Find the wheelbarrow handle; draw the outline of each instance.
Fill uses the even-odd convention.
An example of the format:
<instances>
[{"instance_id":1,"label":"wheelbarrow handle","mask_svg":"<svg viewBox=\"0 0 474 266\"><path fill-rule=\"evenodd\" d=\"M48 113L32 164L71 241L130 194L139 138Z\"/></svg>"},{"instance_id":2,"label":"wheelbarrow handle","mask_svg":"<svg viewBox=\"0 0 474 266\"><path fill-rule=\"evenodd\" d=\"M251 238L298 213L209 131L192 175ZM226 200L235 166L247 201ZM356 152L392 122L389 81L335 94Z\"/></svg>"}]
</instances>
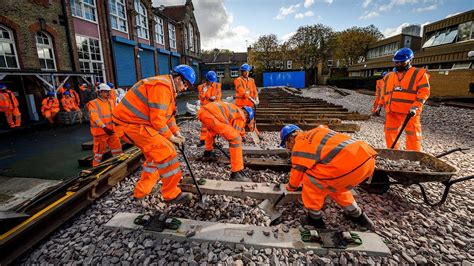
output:
<instances>
[{"instance_id":1,"label":"wheelbarrow handle","mask_svg":"<svg viewBox=\"0 0 474 266\"><path fill-rule=\"evenodd\" d=\"M406 116L404 121L393 143L390 149L394 149L400 137L403 132L409 121L414 115L410 112L406 115Z\"/></svg>"},{"instance_id":2,"label":"wheelbarrow handle","mask_svg":"<svg viewBox=\"0 0 474 266\"><path fill-rule=\"evenodd\" d=\"M432 207L439 206L443 204L446 200L449 193L449 191L452 185L461 182L469 180L474 178L474 175L464 177L460 178L443 182L442 183L445 187L440 200L437 202L433 202L429 200L424 188L422 184L420 183L415 184L418 185L421 191L424 202L428 205Z\"/></svg>"},{"instance_id":3,"label":"wheelbarrow handle","mask_svg":"<svg viewBox=\"0 0 474 266\"><path fill-rule=\"evenodd\" d=\"M459 151L463 151L470 150L470 148L468 147L463 148L461 147L457 147L459 148L455 148L442 153L435 156L436 158L440 158L455 152Z\"/></svg>"}]
</instances>

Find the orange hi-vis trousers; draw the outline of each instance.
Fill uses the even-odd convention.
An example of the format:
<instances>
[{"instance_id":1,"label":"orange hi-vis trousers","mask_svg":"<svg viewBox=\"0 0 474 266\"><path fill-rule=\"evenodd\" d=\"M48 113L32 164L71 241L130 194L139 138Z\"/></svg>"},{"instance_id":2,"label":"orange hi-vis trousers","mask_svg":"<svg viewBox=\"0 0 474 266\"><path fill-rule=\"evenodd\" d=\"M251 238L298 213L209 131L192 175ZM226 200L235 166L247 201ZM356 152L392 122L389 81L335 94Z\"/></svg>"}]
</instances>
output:
<instances>
[{"instance_id":1,"label":"orange hi-vis trousers","mask_svg":"<svg viewBox=\"0 0 474 266\"><path fill-rule=\"evenodd\" d=\"M208 130L208 131L205 143L205 151L212 151L213 149L215 135L217 134L221 136L226 139L229 143L229 149L231 164L231 172L238 172L244 168L243 158L242 143L242 139L240 135L240 130L236 129L230 125L223 123L218 120L209 112L206 111L201 113L200 119L203 124Z\"/></svg>"},{"instance_id":2,"label":"orange hi-vis trousers","mask_svg":"<svg viewBox=\"0 0 474 266\"><path fill-rule=\"evenodd\" d=\"M150 193L157 182L161 178L162 183L161 192L164 200L171 200L177 197L182 192L178 185L182 177L179 161L177 157L176 151L172 143L160 134L156 130L149 126L143 125L130 124L125 126L120 125L116 125L115 128L119 135L123 140L140 148L145 158L140 179L135 186L134 195L135 198L142 198L146 196Z\"/></svg>"},{"instance_id":3,"label":"orange hi-vis trousers","mask_svg":"<svg viewBox=\"0 0 474 266\"><path fill-rule=\"evenodd\" d=\"M49 122L51 124L55 123L54 122L54 120L57 115L59 111L60 110L55 110L52 109L48 110L44 110L43 115Z\"/></svg>"},{"instance_id":4,"label":"orange hi-vis trousers","mask_svg":"<svg viewBox=\"0 0 474 266\"><path fill-rule=\"evenodd\" d=\"M355 217L359 216L362 211L356 202L350 190L371 176L372 176L375 168L375 158L371 158L351 173L350 173L340 178L326 181L318 179L308 173L306 173L303 179L302 199L305 207L308 210L308 214L315 219L320 219L322 216L321 208L322 210L326 197L328 196L334 200L337 204L341 206L348 215Z\"/></svg>"},{"instance_id":5,"label":"orange hi-vis trousers","mask_svg":"<svg viewBox=\"0 0 474 266\"><path fill-rule=\"evenodd\" d=\"M19 127L21 124L21 113L20 113L18 108L16 107L17 108L5 110L5 113L6 119L10 127L11 128L15 127Z\"/></svg>"},{"instance_id":6,"label":"orange hi-vis trousers","mask_svg":"<svg viewBox=\"0 0 474 266\"><path fill-rule=\"evenodd\" d=\"M205 141L207 136L208 132L207 128L202 124L201 127L200 135L200 139L201 141Z\"/></svg>"},{"instance_id":7,"label":"orange hi-vis trousers","mask_svg":"<svg viewBox=\"0 0 474 266\"><path fill-rule=\"evenodd\" d=\"M421 129L420 114L421 110L418 110L417 114L409 120L404 131L406 135L406 150L422 151L421 150L422 131ZM390 112L386 114L385 126L384 129L385 133L385 137L387 148L391 148L392 145L406 117L407 114ZM400 140L396 143L395 149L398 149Z\"/></svg>"},{"instance_id":8,"label":"orange hi-vis trousers","mask_svg":"<svg viewBox=\"0 0 474 266\"><path fill-rule=\"evenodd\" d=\"M94 159L92 163L93 166L96 166L100 164L102 160L104 154L106 150L107 144L113 156L116 156L122 153L122 149L120 141L120 138L116 135L118 134L114 134L110 136L105 134L106 135L103 135L93 136L93 147Z\"/></svg>"}]
</instances>

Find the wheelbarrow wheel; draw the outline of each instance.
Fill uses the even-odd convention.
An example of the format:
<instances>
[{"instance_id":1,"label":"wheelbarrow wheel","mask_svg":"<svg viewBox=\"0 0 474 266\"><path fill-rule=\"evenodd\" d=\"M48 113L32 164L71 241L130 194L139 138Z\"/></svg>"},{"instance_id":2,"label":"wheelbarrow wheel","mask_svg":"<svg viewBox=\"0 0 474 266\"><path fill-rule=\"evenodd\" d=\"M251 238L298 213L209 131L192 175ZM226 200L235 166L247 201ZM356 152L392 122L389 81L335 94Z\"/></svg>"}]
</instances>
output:
<instances>
[{"instance_id":1,"label":"wheelbarrow wheel","mask_svg":"<svg viewBox=\"0 0 474 266\"><path fill-rule=\"evenodd\" d=\"M366 182L360 184L360 187L367 192L371 194L382 194L386 193L389 189L390 188L389 179L388 175L385 173L374 173L374 175L370 184Z\"/></svg>"}]
</instances>

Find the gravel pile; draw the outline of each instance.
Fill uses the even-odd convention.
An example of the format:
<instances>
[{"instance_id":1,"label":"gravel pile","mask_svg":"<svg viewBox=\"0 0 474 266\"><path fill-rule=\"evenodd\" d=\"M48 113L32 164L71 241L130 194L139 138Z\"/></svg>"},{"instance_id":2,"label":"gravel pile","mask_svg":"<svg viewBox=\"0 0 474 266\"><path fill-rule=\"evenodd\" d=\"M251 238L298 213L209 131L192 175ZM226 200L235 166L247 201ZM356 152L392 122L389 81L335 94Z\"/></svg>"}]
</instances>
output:
<instances>
[{"instance_id":1,"label":"gravel pile","mask_svg":"<svg viewBox=\"0 0 474 266\"><path fill-rule=\"evenodd\" d=\"M435 169L428 165L422 164L418 161L412 161L403 159L397 160L393 160L386 158L381 157L377 157L376 163L376 167L381 169L388 170L406 171L427 172L437 172L436 169Z\"/></svg>"},{"instance_id":2,"label":"gravel pile","mask_svg":"<svg viewBox=\"0 0 474 266\"><path fill-rule=\"evenodd\" d=\"M474 194L473 181L454 184L444 206L432 208L419 203L421 198L418 188L393 186L388 193L381 195L370 194L358 189L357 202L375 223L378 234L384 238L393 255L387 258L371 257L363 253L330 253L323 258L310 251L271 249L248 249L240 245L234 247L218 242L211 243L175 242L167 239L157 240L154 236L138 231L123 232L105 229L103 225L118 212L156 213L161 212L181 218L258 225L268 225L268 219L257 206L259 202L251 198L241 199L220 195L210 196L209 209L203 210L195 205L197 197L193 203L183 206L164 204L157 188L151 195L141 200L132 199L133 187L140 174L140 170L126 178L72 221L64 225L35 249L18 261L24 264L122 264L126 265L184 263L195 265L206 263L236 265L277 264L277 262L288 264L349 264L390 264L394 265L419 263L450 264L455 263L468 265L474 261L474 232L473 228ZM473 111L447 107L433 107L427 106L423 113L424 151L435 154L456 147L473 146ZM370 109L374 97L353 93L344 97L329 89L319 88L304 91L305 97L317 97L366 114ZM384 148L383 127L383 118L374 118L368 121L355 121L361 125L361 131L350 135L368 142L375 147ZM197 177L227 180L230 174L230 166L213 163L191 162ZM361 229L344 218L341 208L329 200L322 212L329 228ZM299 219L306 213L298 203L288 203L281 207L283 214L279 230L300 227ZM474 174L474 154L472 150L467 152L451 154L442 159L460 169L460 175ZM205 149L196 147L198 141L199 124L194 121L183 124L181 128L188 141L187 155L200 156ZM247 170L254 181L278 184L287 182L288 173L278 173L270 170L262 171ZM263 148L275 148L279 142L278 132L262 132L264 140ZM443 187L437 184L426 184L429 196L436 198L440 197ZM183 161L181 165L185 177L189 174ZM246 138L247 145L253 144L252 139Z\"/></svg>"}]
</instances>

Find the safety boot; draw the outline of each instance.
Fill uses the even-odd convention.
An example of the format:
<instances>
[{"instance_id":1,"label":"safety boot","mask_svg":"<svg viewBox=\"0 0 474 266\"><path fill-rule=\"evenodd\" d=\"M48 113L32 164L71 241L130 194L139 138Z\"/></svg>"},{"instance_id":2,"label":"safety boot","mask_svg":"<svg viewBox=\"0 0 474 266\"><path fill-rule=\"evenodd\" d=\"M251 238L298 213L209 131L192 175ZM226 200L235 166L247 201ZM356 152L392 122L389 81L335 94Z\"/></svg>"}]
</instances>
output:
<instances>
[{"instance_id":1,"label":"safety boot","mask_svg":"<svg viewBox=\"0 0 474 266\"><path fill-rule=\"evenodd\" d=\"M374 224L367 215L363 212L362 212L360 216L356 217L349 216L351 220L359 225L368 229L369 230L373 230L374 228Z\"/></svg>"},{"instance_id":2,"label":"safety boot","mask_svg":"<svg viewBox=\"0 0 474 266\"><path fill-rule=\"evenodd\" d=\"M303 225L309 225L319 229L325 229L326 227L324 220L322 218L316 219L310 216L311 215L305 215L307 216L303 216L300 221Z\"/></svg>"},{"instance_id":3,"label":"safety boot","mask_svg":"<svg viewBox=\"0 0 474 266\"><path fill-rule=\"evenodd\" d=\"M181 192L176 198L169 200L165 200L165 203L170 204L180 204L185 203L191 200L193 196L192 195L191 193L185 192Z\"/></svg>"},{"instance_id":4,"label":"safety boot","mask_svg":"<svg viewBox=\"0 0 474 266\"><path fill-rule=\"evenodd\" d=\"M252 180L246 177L242 174L242 171L237 171L239 172L232 172L230 177L230 181L245 182L252 182Z\"/></svg>"},{"instance_id":5,"label":"safety boot","mask_svg":"<svg viewBox=\"0 0 474 266\"><path fill-rule=\"evenodd\" d=\"M197 147L201 147L205 145L205 140L200 140L200 141L197 146Z\"/></svg>"},{"instance_id":6,"label":"safety boot","mask_svg":"<svg viewBox=\"0 0 474 266\"><path fill-rule=\"evenodd\" d=\"M215 161L217 159L215 153L212 151L204 151L203 157L202 157L204 161Z\"/></svg>"}]
</instances>

